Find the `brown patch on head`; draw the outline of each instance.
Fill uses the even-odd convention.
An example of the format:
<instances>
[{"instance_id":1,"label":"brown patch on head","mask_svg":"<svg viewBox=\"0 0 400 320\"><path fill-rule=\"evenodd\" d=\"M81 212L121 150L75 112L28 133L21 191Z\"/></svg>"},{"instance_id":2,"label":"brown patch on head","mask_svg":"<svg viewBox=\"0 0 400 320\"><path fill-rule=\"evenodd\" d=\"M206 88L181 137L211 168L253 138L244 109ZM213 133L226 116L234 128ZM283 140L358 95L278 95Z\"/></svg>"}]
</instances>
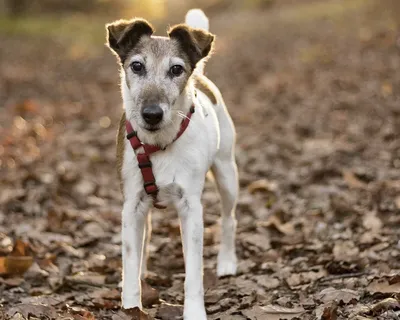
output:
<instances>
[{"instance_id":1,"label":"brown patch on head","mask_svg":"<svg viewBox=\"0 0 400 320\"><path fill-rule=\"evenodd\" d=\"M146 36L150 37L154 31L153 27L144 19L134 19L130 20L119 20L112 23L106 25L108 46L117 54L123 64L130 51L134 48L141 38L142 36Z\"/></svg>"},{"instance_id":2,"label":"brown patch on head","mask_svg":"<svg viewBox=\"0 0 400 320\"><path fill-rule=\"evenodd\" d=\"M185 24L181 24L172 27L168 32L169 38L177 40L181 48L187 55L190 61L192 69L194 69L197 63L202 59L208 56L212 50L213 42L215 37L210 33L202 29L198 29L192 28Z\"/></svg>"},{"instance_id":3,"label":"brown patch on head","mask_svg":"<svg viewBox=\"0 0 400 320\"><path fill-rule=\"evenodd\" d=\"M151 36L153 37L142 37L135 46L129 53L123 65L126 72L131 66L131 57L137 55L145 58L146 68L149 67L145 72L151 72L152 74L150 78L144 76L143 81L147 81L147 85L140 90L140 98L143 102L144 105L159 102L167 102L168 99L166 98L169 94L169 90L163 90L156 81L156 77L159 76L164 78L169 69L160 69L164 57L171 58L180 58L184 63L184 67L186 71L175 83L179 86L180 93L183 91L187 84L189 78L193 71L192 64L186 52L182 50L180 43L174 39L166 37ZM129 88L134 84L130 83L129 76L126 80ZM158 75L154 74L155 70L161 71ZM147 64L149 62L150 68Z\"/></svg>"},{"instance_id":4,"label":"brown patch on head","mask_svg":"<svg viewBox=\"0 0 400 320\"><path fill-rule=\"evenodd\" d=\"M216 96L212 88L209 83L209 81L205 76L201 75L194 75L193 80L194 78L194 84L197 89L205 94L210 100L215 106L218 102Z\"/></svg>"},{"instance_id":5,"label":"brown patch on head","mask_svg":"<svg viewBox=\"0 0 400 320\"><path fill-rule=\"evenodd\" d=\"M125 125L126 119L125 113L124 111L120 119L117 137L116 158L117 167L118 173L118 178L120 182L121 191L123 192L122 177L122 169L124 158L125 143L126 133Z\"/></svg>"}]
</instances>

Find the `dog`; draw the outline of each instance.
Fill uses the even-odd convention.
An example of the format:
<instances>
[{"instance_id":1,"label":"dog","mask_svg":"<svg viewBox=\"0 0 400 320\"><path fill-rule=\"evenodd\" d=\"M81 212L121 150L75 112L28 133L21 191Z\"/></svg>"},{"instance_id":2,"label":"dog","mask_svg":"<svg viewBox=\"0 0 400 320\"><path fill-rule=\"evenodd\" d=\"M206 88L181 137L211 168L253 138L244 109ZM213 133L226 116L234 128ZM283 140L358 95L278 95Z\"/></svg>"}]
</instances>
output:
<instances>
[{"instance_id":1,"label":"dog","mask_svg":"<svg viewBox=\"0 0 400 320\"><path fill-rule=\"evenodd\" d=\"M126 309L137 307L142 308L141 297L141 278L145 276L147 255L146 246L150 236L151 224L149 211L153 207L160 208L171 207L177 210L180 221L185 263L184 320L207 320L204 302L203 273L203 210L201 198L207 172L211 170L221 197L221 240L217 261L217 276L235 275L237 266L237 259L235 251L235 240L236 226L235 211L238 192L238 173L234 154L236 135L234 126L218 88L203 74L204 64L212 53L215 36L208 31L209 20L200 9L192 9L187 13L185 23L173 26L168 30L168 36L155 36L153 26L144 19L120 20L107 24L107 45L117 57L120 67L121 87L124 111L120 123L117 140L117 162L124 200L122 215L122 258L123 262L122 307Z\"/></svg>"}]
</instances>

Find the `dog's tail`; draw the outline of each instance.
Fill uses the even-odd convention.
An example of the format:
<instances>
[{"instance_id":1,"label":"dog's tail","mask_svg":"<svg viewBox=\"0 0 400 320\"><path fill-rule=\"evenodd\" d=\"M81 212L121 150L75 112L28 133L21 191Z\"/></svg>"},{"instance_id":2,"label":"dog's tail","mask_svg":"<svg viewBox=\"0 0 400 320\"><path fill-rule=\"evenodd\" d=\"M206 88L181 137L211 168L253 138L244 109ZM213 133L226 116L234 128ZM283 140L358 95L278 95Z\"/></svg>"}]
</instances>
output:
<instances>
[{"instance_id":1,"label":"dog's tail","mask_svg":"<svg viewBox=\"0 0 400 320\"><path fill-rule=\"evenodd\" d=\"M200 28L209 31L209 21L207 17L204 12L200 9L192 9L187 12L185 19L185 23L191 27L194 28Z\"/></svg>"},{"instance_id":2,"label":"dog's tail","mask_svg":"<svg viewBox=\"0 0 400 320\"><path fill-rule=\"evenodd\" d=\"M204 30L209 31L209 20L205 14L201 9L192 9L187 12L185 19L185 23L191 27L193 28L197 28L204 29ZM200 61L197 65L196 69L196 73L201 74L203 74L205 65L204 61Z\"/></svg>"}]
</instances>

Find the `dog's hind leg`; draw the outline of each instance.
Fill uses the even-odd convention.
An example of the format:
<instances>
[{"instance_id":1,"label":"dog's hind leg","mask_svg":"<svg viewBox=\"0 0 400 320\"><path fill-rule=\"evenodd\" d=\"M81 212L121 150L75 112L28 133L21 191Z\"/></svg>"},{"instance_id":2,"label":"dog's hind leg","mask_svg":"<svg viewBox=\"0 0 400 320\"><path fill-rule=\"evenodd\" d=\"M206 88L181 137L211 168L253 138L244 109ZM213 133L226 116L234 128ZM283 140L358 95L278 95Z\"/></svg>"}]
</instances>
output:
<instances>
[{"instance_id":1,"label":"dog's hind leg","mask_svg":"<svg viewBox=\"0 0 400 320\"><path fill-rule=\"evenodd\" d=\"M238 183L238 173L234 153L235 133L233 125L228 114L227 113L219 115L219 119L221 128L221 141L220 148L211 169L213 174L220 194L222 211L221 224L221 240L217 263L217 276L232 275L236 273L237 261L235 250L235 242L236 224L235 211L239 188Z\"/></svg>"}]
</instances>

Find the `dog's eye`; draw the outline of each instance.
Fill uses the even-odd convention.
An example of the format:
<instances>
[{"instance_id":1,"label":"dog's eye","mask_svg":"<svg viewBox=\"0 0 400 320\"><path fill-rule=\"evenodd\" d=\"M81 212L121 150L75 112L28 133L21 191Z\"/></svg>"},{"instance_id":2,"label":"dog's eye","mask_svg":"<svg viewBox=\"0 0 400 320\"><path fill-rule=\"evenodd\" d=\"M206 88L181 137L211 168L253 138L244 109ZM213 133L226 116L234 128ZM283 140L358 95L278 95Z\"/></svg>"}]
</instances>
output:
<instances>
[{"instance_id":1,"label":"dog's eye","mask_svg":"<svg viewBox=\"0 0 400 320\"><path fill-rule=\"evenodd\" d=\"M136 61L132 63L131 66L132 71L137 74L142 74L144 71L144 65L141 63Z\"/></svg>"},{"instance_id":2,"label":"dog's eye","mask_svg":"<svg viewBox=\"0 0 400 320\"><path fill-rule=\"evenodd\" d=\"M184 70L182 66L178 65L175 65L170 68L170 73L171 75L176 77L181 75L182 74Z\"/></svg>"}]
</instances>

